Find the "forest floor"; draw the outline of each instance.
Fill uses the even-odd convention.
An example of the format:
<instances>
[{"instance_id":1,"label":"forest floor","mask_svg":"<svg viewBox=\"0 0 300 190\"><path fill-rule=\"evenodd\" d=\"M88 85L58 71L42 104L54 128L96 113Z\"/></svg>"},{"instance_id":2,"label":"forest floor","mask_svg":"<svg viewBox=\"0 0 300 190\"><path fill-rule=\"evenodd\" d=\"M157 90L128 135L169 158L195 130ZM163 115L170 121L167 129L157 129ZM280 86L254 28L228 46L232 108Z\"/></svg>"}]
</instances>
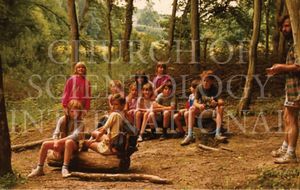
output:
<instances>
[{"instance_id":1,"label":"forest floor","mask_svg":"<svg viewBox=\"0 0 300 190\"><path fill-rule=\"evenodd\" d=\"M159 177L166 178L173 182L169 185L160 185L147 182L102 182L82 181L75 179L63 179L59 170L45 166L45 176L38 177L31 179L27 179L22 183L15 186L16 189L64 188L77 189L91 189L114 188L118 189L129 188L163 189L222 188L300 188L300 164L278 165L274 164L270 152L280 146L283 138L283 134L279 132L277 115L270 115L265 117L251 116L237 120L225 117L224 125L231 133L227 144L219 144L219 148L224 147L230 150L210 151L198 149L199 139L194 143L184 147L180 146L181 139L168 139L163 141L155 140L144 141L138 145L138 151L131 156L131 165L128 173L147 174L158 175ZM12 160L13 168L25 178L36 164L38 159L38 148L34 149L12 154ZM55 125L54 121L45 124L42 132L37 129L33 129L19 135L12 135L12 144L20 144L50 137ZM94 126L94 121L93 117L89 116L86 118L87 126ZM299 145L296 152L300 152L300 147ZM242 123L237 126L237 122Z\"/></svg>"}]
</instances>

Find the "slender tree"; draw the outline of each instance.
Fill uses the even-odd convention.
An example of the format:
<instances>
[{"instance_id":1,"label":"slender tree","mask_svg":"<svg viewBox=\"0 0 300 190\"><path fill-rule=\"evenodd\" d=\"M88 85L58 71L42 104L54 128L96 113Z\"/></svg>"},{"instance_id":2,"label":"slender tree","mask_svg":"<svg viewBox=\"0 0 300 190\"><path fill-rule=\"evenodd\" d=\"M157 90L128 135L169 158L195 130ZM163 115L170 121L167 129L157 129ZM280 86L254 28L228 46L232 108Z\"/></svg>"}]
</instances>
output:
<instances>
[{"instance_id":1,"label":"slender tree","mask_svg":"<svg viewBox=\"0 0 300 190\"><path fill-rule=\"evenodd\" d=\"M75 64L79 61L79 37L78 22L77 18L76 9L75 0L68 0L67 3L67 5L68 17L71 29L70 37L71 49L71 65L72 65L71 69L73 72L73 68Z\"/></svg>"},{"instance_id":2,"label":"slender tree","mask_svg":"<svg viewBox=\"0 0 300 190\"><path fill-rule=\"evenodd\" d=\"M197 64L197 69L200 70L200 47L199 28L199 0L191 0L191 25L192 43L192 62Z\"/></svg>"},{"instance_id":3,"label":"slender tree","mask_svg":"<svg viewBox=\"0 0 300 190\"><path fill-rule=\"evenodd\" d=\"M108 35L109 42L108 47L108 74L111 78L112 76L112 69L111 65L112 55L112 50L113 38L111 26L111 18L112 4L112 0L106 0L107 8L107 16L106 14L107 19Z\"/></svg>"},{"instance_id":4,"label":"slender tree","mask_svg":"<svg viewBox=\"0 0 300 190\"><path fill-rule=\"evenodd\" d=\"M90 5L90 1L92 0L85 0L84 3L83 7L80 13L79 22L80 27L78 28L82 29L84 28L84 24L85 18L88 12Z\"/></svg>"},{"instance_id":5,"label":"slender tree","mask_svg":"<svg viewBox=\"0 0 300 190\"><path fill-rule=\"evenodd\" d=\"M126 10L125 23L125 27L122 44L122 49L121 49L123 60L126 63L130 62L130 54L129 50L130 42L130 38L132 30L132 19L134 7L133 4L133 0L126 0L127 2Z\"/></svg>"},{"instance_id":6,"label":"slender tree","mask_svg":"<svg viewBox=\"0 0 300 190\"><path fill-rule=\"evenodd\" d=\"M11 160L11 146L9 132L7 118L5 105L4 92L2 73L3 73L1 55L0 56L0 176L3 176L8 173L12 173Z\"/></svg>"},{"instance_id":7,"label":"slender tree","mask_svg":"<svg viewBox=\"0 0 300 190\"><path fill-rule=\"evenodd\" d=\"M261 21L262 1L263 0L254 0L254 6L253 27L253 31L249 49L249 61L247 77L245 85L243 94L238 106L237 111L238 115L241 116L244 110L248 109L251 101L251 94L253 86L253 82L255 71L255 66L257 62L257 47L259 40L260 29Z\"/></svg>"},{"instance_id":8,"label":"slender tree","mask_svg":"<svg viewBox=\"0 0 300 190\"><path fill-rule=\"evenodd\" d=\"M176 21L176 17L177 5L177 0L173 0L172 14L170 18L169 35L168 33L169 37L169 45L168 54L170 58L171 55L172 48L174 41L174 33Z\"/></svg>"},{"instance_id":9,"label":"slender tree","mask_svg":"<svg viewBox=\"0 0 300 190\"><path fill-rule=\"evenodd\" d=\"M185 24L189 22L188 16L187 16L191 9L190 6L191 8L191 0L187 0L185 7L183 11L183 14L181 15L179 29L179 40L182 40L184 31L183 32Z\"/></svg>"},{"instance_id":10,"label":"slender tree","mask_svg":"<svg viewBox=\"0 0 300 190\"><path fill-rule=\"evenodd\" d=\"M289 13L292 27L293 31L293 37L295 46L295 50L296 54L298 57L299 59L300 53L300 36L299 32L300 28L300 20L299 22L300 14L300 1L298 0L289 0L285 2Z\"/></svg>"},{"instance_id":11,"label":"slender tree","mask_svg":"<svg viewBox=\"0 0 300 190\"><path fill-rule=\"evenodd\" d=\"M270 0L266 0L265 5L265 12L266 28L266 42L264 43L266 43L265 47L266 45L265 49L266 47L265 52L265 56L268 60L269 54L269 42L270 26L269 20L270 14Z\"/></svg>"},{"instance_id":12,"label":"slender tree","mask_svg":"<svg viewBox=\"0 0 300 190\"><path fill-rule=\"evenodd\" d=\"M285 39L281 32L279 30L279 26L278 22L283 15L286 14L286 9L285 5L284 0L276 0L275 5L276 9L275 10L275 15L274 20L275 24L273 36L273 57L275 57L277 58L279 62L281 62L284 56Z\"/></svg>"}]
</instances>

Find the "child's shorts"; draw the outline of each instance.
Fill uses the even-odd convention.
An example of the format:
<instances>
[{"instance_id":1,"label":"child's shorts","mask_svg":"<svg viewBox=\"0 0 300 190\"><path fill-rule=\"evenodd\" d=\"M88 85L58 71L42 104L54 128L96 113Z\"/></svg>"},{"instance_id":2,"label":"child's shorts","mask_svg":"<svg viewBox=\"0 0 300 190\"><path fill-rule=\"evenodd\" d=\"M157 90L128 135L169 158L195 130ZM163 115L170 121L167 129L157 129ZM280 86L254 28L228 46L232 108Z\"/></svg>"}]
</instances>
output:
<instances>
[{"instance_id":1,"label":"child's shorts","mask_svg":"<svg viewBox=\"0 0 300 190\"><path fill-rule=\"evenodd\" d=\"M216 110L214 109L207 109L205 110L200 113L199 113L198 117L203 118L201 119L216 118Z\"/></svg>"}]
</instances>

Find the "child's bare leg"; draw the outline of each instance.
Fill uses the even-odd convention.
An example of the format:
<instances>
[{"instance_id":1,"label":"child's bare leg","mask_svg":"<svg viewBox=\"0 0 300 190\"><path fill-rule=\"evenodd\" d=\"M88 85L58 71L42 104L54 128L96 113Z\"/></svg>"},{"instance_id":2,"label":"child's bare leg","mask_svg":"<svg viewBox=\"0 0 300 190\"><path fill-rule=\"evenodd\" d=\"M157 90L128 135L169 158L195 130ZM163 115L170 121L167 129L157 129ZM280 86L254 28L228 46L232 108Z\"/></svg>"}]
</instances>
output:
<instances>
[{"instance_id":1,"label":"child's bare leg","mask_svg":"<svg viewBox=\"0 0 300 190\"><path fill-rule=\"evenodd\" d=\"M219 101L218 99L218 105L216 109L217 114L216 115L216 131L215 138L218 140L223 140L227 138L223 136L221 136L221 127L223 119L224 111L224 102L221 98Z\"/></svg>"},{"instance_id":2,"label":"child's bare leg","mask_svg":"<svg viewBox=\"0 0 300 190\"><path fill-rule=\"evenodd\" d=\"M143 112L139 111L138 110L135 114L135 126L137 129L141 129L142 121L141 121L143 117Z\"/></svg>"},{"instance_id":3,"label":"child's bare leg","mask_svg":"<svg viewBox=\"0 0 300 190\"><path fill-rule=\"evenodd\" d=\"M78 150L78 146L76 142L75 141L71 139L67 139L65 143L64 159L64 165L69 165L70 160L73 153L77 150Z\"/></svg>"},{"instance_id":4,"label":"child's bare leg","mask_svg":"<svg viewBox=\"0 0 300 190\"><path fill-rule=\"evenodd\" d=\"M179 112L175 114L174 117L174 121L179 130L183 129L182 128L181 119L182 115L181 112Z\"/></svg>"},{"instance_id":5,"label":"child's bare leg","mask_svg":"<svg viewBox=\"0 0 300 190\"><path fill-rule=\"evenodd\" d=\"M78 150L78 146L76 142L75 141L71 139L67 139L65 142L65 143L64 160L62 170L62 176L64 177L68 177L70 174L68 170L68 165L69 165L72 154L77 150Z\"/></svg>"},{"instance_id":6,"label":"child's bare leg","mask_svg":"<svg viewBox=\"0 0 300 190\"><path fill-rule=\"evenodd\" d=\"M92 142L94 143L90 144L89 148L94 151L100 153L98 149L98 146L99 142ZM104 134L100 139L100 142L104 140L106 137L107 139L107 135Z\"/></svg>"},{"instance_id":7,"label":"child's bare leg","mask_svg":"<svg viewBox=\"0 0 300 190\"><path fill-rule=\"evenodd\" d=\"M184 110L180 110L177 114L174 115L174 119L175 123L178 128L180 132L180 133L184 133L185 132L182 125L181 120L182 117L185 112Z\"/></svg>"},{"instance_id":8,"label":"child's bare leg","mask_svg":"<svg viewBox=\"0 0 300 190\"><path fill-rule=\"evenodd\" d=\"M188 110L184 112L184 118L186 126L188 126L188 119L189 111Z\"/></svg>"},{"instance_id":9,"label":"child's bare leg","mask_svg":"<svg viewBox=\"0 0 300 190\"><path fill-rule=\"evenodd\" d=\"M143 119L140 133L141 137L142 136L146 128L149 118L149 116L150 112L146 112L145 114L144 112Z\"/></svg>"},{"instance_id":10,"label":"child's bare leg","mask_svg":"<svg viewBox=\"0 0 300 190\"><path fill-rule=\"evenodd\" d=\"M149 126L151 127L149 128L154 129L158 127L158 125L156 121L156 117L154 116L156 116L155 112L150 112L149 116L148 117L148 122L150 122L154 124Z\"/></svg>"},{"instance_id":11,"label":"child's bare leg","mask_svg":"<svg viewBox=\"0 0 300 190\"><path fill-rule=\"evenodd\" d=\"M44 175L43 168L44 163L47 157L48 150L50 150L58 151L58 147L57 150L55 150L54 146L56 141L44 141L42 145L39 153L39 157L38 166L34 169L31 172L28 176L29 178L32 177L43 175Z\"/></svg>"},{"instance_id":12,"label":"child's bare leg","mask_svg":"<svg viewBox=\"0 0 300 190\"><path fill-rule=\"evenodd\" d=\"M196 113L197 115L200 111L199 109L194 106L193 106L189 109L188 114L188 135L186 137L181 143L182 146L190 144L190 143L195 141L194 137L193 136L193 129Z\"/></svg>"},{"instance_id":13,"label":"child's bare leg","mask_svg":"<svg viewBox=\"0 0 300 190\"><path fill-rule=\"evenodd\" d=\"M192 131L194 124L196 112L197 114L199 111L199 109L193 106L192 106L189 111L188 114L188 136L192 136Z\"/></svg>"},{"instance_id":14,"label":"child's bare leg","mask_svg":"<svg viewBox=\"0 0 300 190\"><path fill-rule=\"evenodd\" d=\"M44 163L46 159L48 151L48 150L53 149L54 145L54 141L46 141L42 144L39 154L39 160L38 164L41 166L45 164Z\"/></svg>"},{"instance_id":15,"label":"child's bare leg","mask_svg":"<svg viewBox=\"0 0 300 190\"><path fill-rule=\"evenodd\" d=\"M221 126L223 119L224 107L222 106L216 108L218 109L216 110L217 112L216 120L217 128L221 128Z\"/></svg>"},{"instance_id":16,"label":"child's bare leg","mask_svg":"<svg viewBox=\"0 0 300 190\"><path fill-rule=\"evenodd\" d=\"M170 123L171 113L171 111L164 111L163 114L163 126L164 128L168 128Z\"/></svg>"}]
</instances>

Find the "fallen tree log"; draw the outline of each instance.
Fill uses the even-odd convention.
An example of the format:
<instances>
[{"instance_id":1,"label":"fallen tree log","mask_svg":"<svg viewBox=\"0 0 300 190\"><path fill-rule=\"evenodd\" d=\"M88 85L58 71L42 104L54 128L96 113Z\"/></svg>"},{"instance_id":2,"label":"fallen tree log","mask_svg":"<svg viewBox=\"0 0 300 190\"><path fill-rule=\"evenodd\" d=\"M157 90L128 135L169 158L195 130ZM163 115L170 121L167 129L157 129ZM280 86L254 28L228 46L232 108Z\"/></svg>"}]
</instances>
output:
<instances>
[{"instance_id":1,"label":"fallen tree log","mask_svg":"<svg viewBox=\"0 0 300 190\"><path fill-rule=\"evenodd\" d=\"M144 174L104 174L86 173L76 172L72 172L70 176L71 177L76 177L85 180L90 180L109 181L148 181L153 183L162 184L170 184L171 182L170 180L158 177L159 176Z\"/></svg>"},{"instance_id":2,"label":"fallen tree log","mask_svg":"<svg viewBox=\"0 0 300 190\"><path fill-rule=\"evenodd\" d=\"M46 138L48 139L44 139L40 140L27 143L18 145L13 145L11 148L11 149L13 152L17 152L26 151L24 150L32 149L36 147L41 145L44 141L52 140L52 138Z\"/></svg>"},{"instance_id":3,"label":"fallen tree log","mask_svg":"<svg viewBox=\"0 0 300 190\"><path fill-rule=\"evenodd\" d=\"M129 169L130 165L130 158L124 159L120 159L115 155L103 155L90 150L85 152L80 152L71 159L70 166L71 169L80 170L100 170L98 171L105 170L112 170L117 169L123 171L125 171ZM47 162L49 166L56 167L61 167L63 163L62 160L58 159L53 155L53 151L51 150L50 150L47 157Z\"/></svg>"}]
</instances>

